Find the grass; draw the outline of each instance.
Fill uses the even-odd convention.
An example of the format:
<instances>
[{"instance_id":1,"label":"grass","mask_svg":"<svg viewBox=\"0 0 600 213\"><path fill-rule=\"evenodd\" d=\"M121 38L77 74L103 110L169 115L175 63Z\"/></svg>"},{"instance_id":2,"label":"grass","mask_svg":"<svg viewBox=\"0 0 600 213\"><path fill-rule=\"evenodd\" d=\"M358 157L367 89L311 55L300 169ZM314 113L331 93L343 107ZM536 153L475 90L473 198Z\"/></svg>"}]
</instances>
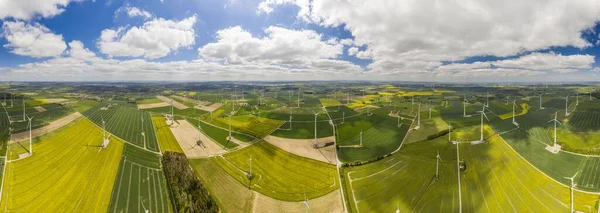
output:
<instances>
[{"instance_id":1,"label":"grass","mask_svg":"<svg viewBox=\"0 0 600 213\"><path fill-rule=\"evenodd\" d=\"M350 212L392 212L398 210L402 212L456 212L459 205L456 166L456 146L447 142L444 138L438 138L433 140L405 145L401 151L389 157L371 164L343 169L345 191L348 197ZM488 143L476 145L460 144L460 158L467 162L467 170L461 173L462 210L466 212L487 212L491 211L514 212L557 212L569 210L570 192L569 188L558 184L538 171L517 155L497 134L488 138ZM594 206L598 196L576 192L575 210L587 211L585 205ZM439 151L441 157L439 181L435 181L436 151ZM463 135L467 137L458 140L471 140L471 129L457 131L457 135ZM491 129L487 128L486 135L492 135Z\"/></svg>"},{"instance_id":2,"label":"grass","mask_svg":"<svg viewBox=\"0 0 600 213\"><path fill-rule=\"evenodd\" d=\"M254 193L247 187L241 184L216 163L214 158L207 159L190 159L189 162L202 182L208 189L210 193L215 199L223 212L251 212L252 210L254 198Z\"/></svg>"},{"instance_id":3,"label":"grass","mask_svg":"<svg viewBox=\"0 0 600 213\"><path fill-rule=\"evenodd\" d=\"M40 142L34 144L34 154L30 157L17 161L9 163L6 170L6 178L0 208L12 212L57 212L66 211L89 212L107 212L110 199L111 188L113 187L123 146L123 142L113 137L110 138L111 142L108 148L99 151L99 147L102 142L102 131L90 122L81 118L77 123L70 126L51 136L43 138Z\"/></svg>"},{"instance_id":4,"label":"grass","mask_svg":"<svg viewBox=\"0 0 600 213\"><path fill-rule=\"evenodd\" d=\"M283 124L283 121L280 121L252 115L245 115L243 116L233 116L231 120L231 125L233 130L239 132L248 134L258 138L262 138L268 135L282 124ZM229 130L229 123L230 121L228 117L214 116L211 122L209 118L204 120L206 121Z\"/></svg>"},{"instance_id":5,"label":"grass","mask_svg":"<svg viewBox=\"0 0 600 213\"><path fill-rule=\"evenodd\" d=\"M303 201L306 195L308 199L322 196L327 194L338 188L338 184L336 170L334 165L329 164L318 161L297 156L282 150L266 142L262 141L243 149L224 155L224 157L218 157L214 160L234 178L245 186L249 187L256 191L268 196L279 200L292 201ZM253 177L250 181L245 174L249 172L250 163L249 158L252 158L252 172Z\"/></svg>"},{"instance_id":6,"label":"grass","mask_svg":"<svg viewBox=\"0 0 600 213\"><path fill-rule=\"evenodd\" d=\"M338 120L336 125L337 131L337 145L341 146L338 151L338 156L343 162L362 161L370 160L383 155L388 154L395 150L399 147L409 128L410 124L410 120L405 119L399 129L396 118L390 117L385 113L390 111L388 107L373 110L373 115L369 116L365 114L347 119L343 124ZM363 131L363 147L342 147L345 146L360 145L360 132Z\"/></svg>"},{"instance_id":7,"label":"grass","mask_svg":"<svg viewBox=\"0 0 600 213\"><path fill-rule=\"evenodd\" d=\"M448 124L440 117L432 117L432 119L425 118L422 116L421 122L421 126L418 130L414 130L408 133L405 143L411 143L420 141L427 140L427 137L431 135L437 134L440 132L448 129ZM416 121L415 124L416 126Z\"/></svg>"},{"instance_id":8,"label":"grass","mask_svg":"<svg viewBox=\"0 0 600 213\"><path fill-rule=\"evenodd\" d=\"M519 109L515 109L515 117L524 115L528 112L529 108L529 105L526 103L521 103ZM505 113L497 116L499 117L499 118L503 120L508 119L513 117L512 111L509 113Z\"/></svg>"},{"instance_id":9,"label":"grass","mask_svg":"<svg viewBox=\"0 0 600 213\"><path fill-rule=\"evenodd\" d=\"M153 122L160 149L163 153L169 151L174 152L183 153L183 151L171 131L169 126L167 124L165 119L161 116L152 116L152 122Z\"/></svg>"},{"instance_id":10,"label":"grass","mask_svg":"<svg viewBox=\"0 0 600 213\"><path fill-rule=\"evenodd\" d=\"M156 138L154 126L152 124L150 114L144 111L129 107L119 106L114 106L106 110L98 109L104 105L100 105L87 111L83 114L99 126L102 126L102 118L106 123L106 127L107 131L142 148L158 152L159 150L158 143ZM145 137L141 134L143 130ZM142 124L142 119L144 120L143 125Z\"/></svg>"},{"instance_id":11,"label":"grass","mask_svg":"<svg viewBox=\"0 0 600 213\"><path fill-rule=\"evenodd\" d=\"M195 118L204 117L202 116L208 113L208 112L201 110L193 108L189 108L181 110L178 109L174 107L173 110L173 114L177 116L191 117ZM145 109L143 110L149 112L163 114L171 114L171 108L170 106L167 106L163 107L159 107L155 108Z\"/></svg>"},{"instance_id":12,"label":"grass","mask_svg":"<svg viewBox=\"0 0 600 213\"><path fill-rule=\"evenodd\" d=\"M224 129L219 128L203 122L193 119L188 119L188 122L195 126L200 125L204 134L205 134L223 147L231 149L239 146L235 143L231 142L227 139L229 135L229 131ZM246 142L252 141L254 139L246 135L241 134L232 132L232 136L237 139Z\"/></svg>"},{"instance_id":13,"label":"grass","mask_svg":"<svg viewBox=\"0 0 600 213\"><path fill-rule=\"evenodd\" d=\"M55 104L42 105L48 111L31 113L27 114L27 116L34 117L32 121L32 129L40 128L47 125L51 122L61 118L70 114L74 112L73 109ZM14 122L12 125L12 133L16 133L23 132L28 130L28 122Z\"/></svg>"},{"instance_id":14,"label":"grass","mask_svg":"<svg viewBox=\"0 0 600 213\"><path fill-rule=\"evenodd\" d=\"M162 103L163 101L157 98L151 98L147 99L138 100L135 102L139 105L140 104L147 104Z\"/></svg>"},{"instance_id":15,"label":"grass","mask_svg":"<svg viewBox=\"0 0 600 213\"><path fill-rule=\"evenodd\" d=\"M328 107L331 106L335 106L342 105L339 101L334 99L328 98L319 98L320 101L322 106Z\"/></svg>"},{"instance_id":16,"label":"grass","mask_svg":"<svg viewBox=\"0 0 600 213\"><path fill-rule=\"evenodd\" d=\"M93 107L94 107L101 103L100 102L93 100L80 100L82 101L78 101L72 104L71 107L75 109L77 111L81 113L82 113Z\"/></svg>"},{"instance_id":17,"label":"grass","mask_svg":"<svg viewBox=\"0 0 600 213\"><path fill-rule=\"evenodd\" d=\"M120 162L119 171L116 177L115 183L112 189L112 195L108 212L143 212L144 208L152 212L172 212L171 200L161 166L160 156L149 152L132 145L126 144L123 151L123 156Z\"/></svg>"},{"instance_id":18,"label":"grass","mask_svg":"<svg viewBox=\"0 0 600 213\"><path fill-rule=\"evenodd\" d=\"M273 132L272 135L285 138L302 139L309 139L314 138L315 128L315 123L308 121L300 122L296 122L292 121L292 128L290 131L289 128L290 126L288 122L281 126L281 128ZM332 127L328 121L317 121L317 137L319 138L333 136L333 131Z\"/></svg>"}]
</instances>

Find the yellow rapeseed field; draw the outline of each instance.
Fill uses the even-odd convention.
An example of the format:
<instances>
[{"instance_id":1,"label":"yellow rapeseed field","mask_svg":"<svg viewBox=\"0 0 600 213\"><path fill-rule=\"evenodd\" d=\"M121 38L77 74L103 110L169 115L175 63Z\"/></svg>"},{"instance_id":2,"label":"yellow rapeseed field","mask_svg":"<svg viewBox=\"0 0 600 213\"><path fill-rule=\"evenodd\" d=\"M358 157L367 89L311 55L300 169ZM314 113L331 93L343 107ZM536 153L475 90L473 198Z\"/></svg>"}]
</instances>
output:
<instances>
[{"instance_id":1,"label":"yellow rapeseed field","mask_svg":"<svg viewBox=\"0 0 600 213\"><path fill-rule=\"evenodd\" d=\"M7 163L4 186L0 208L2 212L107 212L116 175L123 148L123 142L113 137L108 147L100 150L102 142L102 130L85 119L79 119L76 123L45 138L33 145L33 155L27 158Z\"/></svg>"}]
</instances>

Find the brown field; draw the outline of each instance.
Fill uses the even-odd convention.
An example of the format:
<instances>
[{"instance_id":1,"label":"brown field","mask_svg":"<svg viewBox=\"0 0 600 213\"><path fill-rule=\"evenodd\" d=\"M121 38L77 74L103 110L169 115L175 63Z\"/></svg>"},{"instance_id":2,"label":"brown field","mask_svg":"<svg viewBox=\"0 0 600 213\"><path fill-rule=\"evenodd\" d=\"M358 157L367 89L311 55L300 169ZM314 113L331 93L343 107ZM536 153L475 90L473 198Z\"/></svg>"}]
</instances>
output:
<instances>
[{"instance_id":1,"label":"brown field","mask_svg":"<svg viewBox=\"0 0 600 213\"><path fill-rule=\"evenodd\" d=\"M138 109L145 109L156 108L161 107L170 106L170 104L165 102L163 102L161 103L144 104L139 104L137 105Z\"/></svg>"},{"instance_id":2,"label":"brown field","mask_svg":"<svg viewBox=\"0 0 600 213\"><path fill-rule=\"evenodd\" d=\"M318 149L313 148L314 139L291 139L278 137L270 135L264 138L264 140L275 146L293 154L304 157L313 159L332 164L336 164L335 146L332 145L330 146ZM331 136L330 137L318 138L317 143L333 142L335 137Z\"/></svg>"},{"instance_id":3,"label":"brown field","mask_svg":"<svg viewBox=\"0 0 600 213\"><path fill-rule=\"evenodd\" d=\"M45 134L53 131L73 121L82 116L79 112L76 112L71 114L57 120L50 122L49 125L36 129L32 129L32 137L34 138ZM29 139L29 131L25 131L27 132L23 132L11 135L11 141L15 142L22 141L28 139Z\"/></svg>"},{"instance_id":4,"label":"brown field","mask_svg":"<svg viewBox=\"0 0 600 213\"><path fill-rule=\"evenodd\" d=\"M224 104L220 103L213 103L213 104L209 106L205 106L201 105L202 106L197 106L194 108L199 109L205 111L212 112L219 108Z\"/></svg>"},{"instance_id":5,"label":"brown field","mask_svg":"<svg viewBox=\"0 0 600 213\"><path fill-rule=\"evenodd\" d=\"M172 125L171 130L185 154L188 158L201 157L206 157L212 155L223 153L226 151L215 142L204 134L200 134L197 128L191 124L186 120L178 120L179 125L173 126ZM195 143L200 139L203 142L204 146L203 148Z\"/></svg>"},{"instance_id":6,"label":"brown field","mask_svg":"<svg viewBox=\"0 0 600 213\"><path fill-rule=\"evenodd\" d=\"M180 110L186 109L189 108L189 107L185 105L174 100L173 99L172 103L174 107ZM169 98L164 96L156 96L156 98L157 98L168 104L170 104L170 103L172 99Z\"/></svg>"},{"instance_id":7,"label":"brown field","mask_svg":"<svg viewBox=\"0 0 600 213\"><path fill-rule=\"evenodd\" d=\"M34 106L36 107L32 107L38 112L42 112L47 111L46 109L40 106Z\"/></svg>"}]
</instances>

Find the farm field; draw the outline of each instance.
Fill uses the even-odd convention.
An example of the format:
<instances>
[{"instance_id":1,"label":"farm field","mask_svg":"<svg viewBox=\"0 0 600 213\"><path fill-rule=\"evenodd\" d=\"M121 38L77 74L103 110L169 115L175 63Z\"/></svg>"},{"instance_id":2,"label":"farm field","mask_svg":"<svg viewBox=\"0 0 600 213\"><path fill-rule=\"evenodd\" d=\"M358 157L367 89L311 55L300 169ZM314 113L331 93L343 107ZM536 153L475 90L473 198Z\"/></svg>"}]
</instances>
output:
<instances>
[{"instance_id":1,"label":"farm field","mask_svg":"<svg viewBox=\"0 0 600 213\"><path fill-rule=\"evenodd\" d=\"M198 120L192 119L187 119L190 123L196 126L199 124L201 127L203 132L214 141L218 143L227 148L233 148L238 146L236 144L228 141L227 138L229 135L229 131L225 129L220 128ZM244 142L250 142L256 139L249 135L237 133L232 131L232 135L234 138Z\"/></svg>"},{"instance_id":2,"label":"farm field","mask_svg":"<svg viewBox=\"0 0 600 213\"><path fill-rule=\"evenodd\" d=\"M72 108L81 113L82 113L93 107L94 107L101 103L100 102L93 100L80 100L82 101L78 101L72 104L71 105Z\"/></svg>"},{"instance_id":3,"label":"farm field","mask_svg":"<svg viewBox=\"0 0 600 213\"><path fill-rule=\"evenodd\" d=\"M160 160L160 156L132 145L126 144L123 148L123 156L121 157L115 182L112 188L112 195L110 199L110 205L107 212L143 212L145 208L152 212L173 212L169 192L167 187Z\"/></svg>"},{"instance_id":4,"label":"farm field","mask_svg":"<svg viewBox=\"0 0 600 213\"><path fill-rule=\"evenodd\" d=\"M220 166L244 186L249 187L260 193L279 200L290 201L300 201L304 200L305 196L309 199L322 196L338 189L337 173L334 165L294 155L277 148L266 142L262 141L238 151L227 154L222 157L218 157L214 158L216 162ZM252 171L253 177L250 181L246 175L249 171L250 163L249 158L252 158Z\"/></svg>"},{"instance_id":5,"label":"farm field","mask_svg":"<svg viewBox=\"0 0 600 213\"><path fill-rule=\"evenodd\" d=\"M100 212L107 212L110 199L110 191L114 183L123 146L123 142L114 137L110 137L111 143L107 148L100 150L102 131L87 120L81 119L76 123L72 124L56 133L47 137L43 137L40 142L34 144L34 152L32 156L24 159L7 163L6 178L2 198L1 209L13 212L39 212L48 211L52 212L67 211Z\"/></svg>"},{"instance_id":6,"label":"farm field","mask_svg":"<svg viewBox=\"0 0 600 213\"><path fill-rule=\"evenodd\" d=\"M322 106L326 107L342 105L339 101L331 98L319 98L320 101Z\"/></svg>"},{"instance_id":7,"label":"farm field","mask_svg":"<svg viewBox=\"0 0 600 213\"><path fill-rule=\"evenodd\" d=\"M149 98L147 99L138 100L135 102L139 105L140 104L149 104L162 103L163 101L157 98Z\"/></svg>"},{"instance_id":8,"label":"farm field","mask_svg":"<svg viewBox=\"0 0 600 213\"><path fill-rule=\"evenodd\" d=\"M33 118L32 123L32 129L36 129L41 127L46 126L51 122L73 113L74 111L73 109L54 104L47 105L42 105L48 110L41 112L33 112L26 115ZM12 126L13 131L11 132L16 133L23 132L28 130L28 122L14 122Z\"/></svg>"},{"instance_id":9,"label":"farm field","mask_svg":"<svg viewBox=\"0 0 600 213\"><path fill-rule=\"evenodd\" d=\"M432 119L424 118L423 114L421 117L421 126L419 129L410 131L406 138L405 143L411 143L426 140L430 136L437 134L443 131L448 131L448 124L440 117L432 117ZM413 127L414 128L417 124L415 120Z\"/></svg>"},{"instance_id":10,"label":"farm field","mask_svg":"<svg viewBox=\"0 0 600 213\"><path fill-rule=\"evenodd\" d=\"M130 107L116 106L111 107L106 110L101 110L102 105L90 109L84 113L85 116L101 127L103 118L106 123L106 127L107 131L125 140L134 144L139 147L156 152L160 150L159 149L154 127L153 127L150 114L144 111L139 110ZM142 118L143 120L143 127L142 124ZM143 130L144 136L142 133Z\"/></svg>"},{"instance_id":11,"label":"farm field","mask_svg":"<svg viewBox=\"0 0 600 213\"><path fill-rule=\"evenodd\" d=\"M232 116L231 122L232 130L243 133L251 135L258 138L263 138L264 136L268 135L273 131L284 123L283 121L280 121L252 115L245 115L243 116ZM229 129L229 123L230 121L228 117L224 116L223 117L219 116L220 117L213 117L211 122L210 119L203 120L217 126Z\"/></svg>"},{"instance_id":12,"label":"farm field","mask_svg":"<svg viewBox=\"0 0 600 213\"><path fill-rule=\"evenodd\" d=\"M161 116L157 115L153 115L152 118L152 122L154 126L158 142L159 145L162 152L167 152L167 151L183 153L182 149L173 135L169 127L169 125L167 125L166 120Z\"/></svg>"},{"instance_id":13,"label":"farm field","mask_svg":"<svg viewBox=\"0 0 600 213\"><path fill-rule=\"evenodd\" d=\"M596 131L600 130L600 112L591 112L577 111L572 114L568 120L568 127L574 131L581 132L592 131Z\"/></svg>"},{"instance_id":14,"label":"farm field","mask_svg":"<svg viewBox=\"0 0 600 213\"><path fill-rule=\"evenodd\" d=\"M197 118L205 116L208 112L199 109L193 108L189 108L181 110L182 109L173 108L173 114L176 116L190 117ZM144 109L144 111L161 114L171 114L171 108L170 106L166 106L164 107L160 107L154 108Z\"/></svg>"},{"instance_id":15,"label":"farm field","mask_svg":"<svg viewBox=\"0 0 600 213\"><path fill-rule=\"evenodd\" d=\"M285 138L302 139L307 139L314 138L315 128L315 123L308 121L297 121L299 122L292 121L292 128L290 131L290 123L286 122L278 129L272 133L272 135ZM317 121L317 137L319 138L333 136L333 130L331 125L328 120L324 121Z\"/></svg>"},{"instance_id":16,"label":"farm field","mask_svg":"<svg viewBox=\"0 0 600 213\"><path fill-rule=\"evenodd\" d=\"M398 209L402 212L453 212L458 210L459 204L456 171L456 146L448 143L447 139L439 138L433 140L405 145L401 151L389 157L374 163L356 167L344 168L345 187L352 212L392 212ZM460 144L460 158L467 162L467 170L461 174L462 211L466 212L485 212L495 210L507 212L552 212L569 210L570 194L569 188L558 184L538 171L521 158L498 136L494 135L488 138L488 143L476 145ZM585 205L594 206L599 197L595 195L576 192L575 209L582 211L588 210ZM436 150L439 151L441 160L439 181L435 181ZM405 179L411 179L411 184L402 184ZM459 138L459 140L470 140L470 138ZM488 127L486 135L491 135ZM462 135L459 129L458 135Z\"/></svg>"}]
</instances>

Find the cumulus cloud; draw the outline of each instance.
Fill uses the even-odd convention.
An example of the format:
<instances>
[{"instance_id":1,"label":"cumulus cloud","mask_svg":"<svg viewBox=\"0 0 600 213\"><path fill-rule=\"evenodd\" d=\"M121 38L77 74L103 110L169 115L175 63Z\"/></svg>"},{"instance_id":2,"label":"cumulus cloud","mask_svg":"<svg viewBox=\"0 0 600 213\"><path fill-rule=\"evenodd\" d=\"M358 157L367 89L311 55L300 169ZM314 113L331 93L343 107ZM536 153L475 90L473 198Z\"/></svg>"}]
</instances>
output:
<instances>
[{"instance_id":1,"label":"cumulus cloud","mask_svg":"<svg viewBox=\"0 0 600 213\"><path fill-rule=\"evenodd\" d=\"M27 23L20 21L8 21L3 23L2 27L3 29L3 35L6 39L8 43L3 46L14 54L38 58L47 57L56 57L63 53L67 47L62 35L53 33L47 28L37 23Z\"/></svg>"},{"instance_id":2,"label":"cumulus cloud","mask_svg":"<svg viewBox=\"0 0 600 213\"><path fill-rule=\"evenodd\" d=\"M143 24L143 26L135 26L130 28L122 27L116 29L106 29L101 32L101 36L97 43L100 52L111 57L119 56L142 57L153 59L163 57L181 48L191 48L195 43L195 32L193 27L196 21L195 15L179 21L175 20L168 20L161 18L154 19Z\"/></svg>"},{"instance_id":3,"label":"cumulus cloud","mask_svg":"<svg viewBox=\"0 0 600 213\"><path fill-rule=\"evenodd\" d=\"M266 37L262 38L254 37L252 34L238 26L217 31L217 42L208 44L198 49L200 57L209 60L221 60L228 64L262 63L267 64L280 64L288 66L309 66L314 60L331 59L340 56L343 52L343 45L334 40L330 40L324 41L321 35L311 30L294 30L273 26L268 27L265 31Z\"/></svg>"},{"instance_id":4,"label":"cumulus cloud","mask_svg":"<svg viewBox=\"0 0 600 213\"><path fill-rule=\"evenodd\" d=\"M73 58L83 60L90 60L96 58L96 54L84 47L84 45L81 41L75 40L68 43L69 49L66 54Z\"/></svg>"},{"instance_id":5,"label":"cumulus cloud","mask_svg":"<svg viewBox=\"0 0 600 213\"><path fill-rule=\"evenodd\" d=\"M356 46L366 46L365 50L355 54L361 58L373 59L373 63L368 66L373 72L389 72L390 67L399 72L412 72L413 68L428 69L432 63L440 63L444 61L458 61L474 56L488 55L502 57L513 56L523 52L543 50L555 46L570 46L578 48L585 48L593 45L581 38L581 32L593 26L598 20L599 8L595 0L578 0L574 1L552 0L541 0L523 1L519 0L499 1L488 0L484 1L466 0L434 1L436 0L408 1L379 0L371 1L305 0L265 0L258 5L257 10L264 14L270 13L279 5L296 5L300 8L297 17L301 20L327 27L335 27L342 26L352 34ZM407 65L419 61L420 66Z\"/></svg>"},{"instance_id":6,"label":"cumulus cloud","mask_svg":"<svg viewBox=\"0 0 600 213\"><path fill-rule=\"evenodd\" d=\"M25 20L29 20L33 18L37 15L46 18L52 17L61 13L65 11L65 8L70 2L78 0L0 0L0 19L5 19L9 17L16 19Z\"/></svg>"},{"instance_id":7,"label":"cumulus cloud","mask_svg":"<svg viewBox=\"0 0 600 213\"><path fill-rule=\"evenodd\" d=\"M115 11L115 16L118 16L119 13L125 13L129 16L127 17L141 17L145 19L148 19L153 17L152 13L136 7L132 7L128 5L126 5L121 7Z\"/></svg>"}]
</instances>

